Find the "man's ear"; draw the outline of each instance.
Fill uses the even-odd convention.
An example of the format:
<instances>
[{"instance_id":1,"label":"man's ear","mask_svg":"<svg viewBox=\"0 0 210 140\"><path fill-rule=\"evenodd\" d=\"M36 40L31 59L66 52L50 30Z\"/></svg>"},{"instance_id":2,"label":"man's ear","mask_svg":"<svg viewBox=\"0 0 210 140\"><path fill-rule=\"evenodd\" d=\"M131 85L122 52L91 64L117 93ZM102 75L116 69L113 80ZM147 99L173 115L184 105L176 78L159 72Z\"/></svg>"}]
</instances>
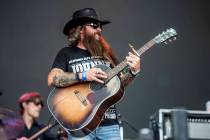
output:
<instances>
[{"instance_id":1,"label":"man's ear","mask_svg":"<svg viewBox=\"0 0 210 140\"><path fill-rule=\"evenodd\" d=\"M80 33L82 33L83 35L85 28L85 26L79 26Z\"/></svg>"},{"instance_id":2,"label":"man's ear","mask_svg":"<svg viewBox=\"0 0 210 140\"><path fill-rule=\"evenodd\" d=\"M26 108L27 104L28 103L24 102L22 104L23 108Z\"/></svg>"},{"instance_id":3,"label":"man's ear","mask_svg":"<svg viewBox=\"0 0 210 140\"><path fill-rule=\"evenodd\" d=\"M80 30L80 34L83 34L84 32L84 28L81 28Z\"/></svg>"}]
</instances>

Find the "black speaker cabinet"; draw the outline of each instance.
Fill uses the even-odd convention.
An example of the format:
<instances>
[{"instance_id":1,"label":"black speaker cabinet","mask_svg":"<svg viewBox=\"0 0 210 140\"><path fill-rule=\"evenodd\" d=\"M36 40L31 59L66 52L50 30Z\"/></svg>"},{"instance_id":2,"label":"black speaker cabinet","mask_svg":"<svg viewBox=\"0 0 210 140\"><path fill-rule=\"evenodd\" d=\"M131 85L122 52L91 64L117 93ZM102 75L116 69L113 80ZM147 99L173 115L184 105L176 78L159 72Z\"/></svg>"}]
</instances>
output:
<instances>
[{"instance_id":1,"label":"black speaker cabinet","mask_svg":"<svg viewBox=\"0 0 210 140\"><path fill-rule=\"evenodd\" d=\"M187 139L191 140L210 140L210 112L204 111L177 109L159 109L155 114L150 117L150 127L153 131L155 140L183 140Z\"/></svg>"}]
</instances>

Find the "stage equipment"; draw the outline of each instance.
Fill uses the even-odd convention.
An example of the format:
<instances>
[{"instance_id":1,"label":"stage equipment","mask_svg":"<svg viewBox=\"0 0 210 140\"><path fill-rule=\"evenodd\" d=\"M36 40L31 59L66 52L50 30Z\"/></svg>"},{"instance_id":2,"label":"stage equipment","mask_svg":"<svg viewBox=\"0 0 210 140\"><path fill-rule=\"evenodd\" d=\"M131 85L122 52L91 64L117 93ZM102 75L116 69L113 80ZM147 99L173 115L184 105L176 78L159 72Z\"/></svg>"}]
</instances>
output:
<instances>
[{"instance_id":1,"label":"stage equipment","mask_svg":"<svg viewBox=\"0 0 210 140\"><path fill-rule=\"evenodd\" d=\"M188 140L186 139L193 140L210 140L210 112L204 111L193 110L177 109L159 109L155 114L150 117L150 127L153 131L154 135L154 140Z\"/></svg>"}]
</instances>

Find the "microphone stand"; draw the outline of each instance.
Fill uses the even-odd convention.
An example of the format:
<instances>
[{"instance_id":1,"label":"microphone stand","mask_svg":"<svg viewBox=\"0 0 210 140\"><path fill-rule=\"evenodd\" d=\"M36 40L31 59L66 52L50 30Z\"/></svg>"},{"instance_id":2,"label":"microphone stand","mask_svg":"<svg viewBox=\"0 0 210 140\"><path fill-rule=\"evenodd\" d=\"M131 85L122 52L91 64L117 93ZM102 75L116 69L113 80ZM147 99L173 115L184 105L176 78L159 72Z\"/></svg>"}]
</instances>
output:
<instances>
[{"instance_id":1,"label":"microphone stand","mask_svg":"<svg viewBox=\"0 0 210 140\"><path fill-rule=\"evenodd\" d=\"M137 135L138 133L138 129L136 128L130 123L124 118L126 117L124 117L120 114L118 112L117 116L120 129L121 140L123 140L123 134L124 136L123 131L123 127L125 123L132 131L134 131Z\"/></svg>"},{"instance_id":2,"label":"microphone stand","mask_svg":"<svg viewBox=\"0 0 210 140\"><path fill-rule=\"evenodd\" d=\"M121 118L121 114L117 114L118 121L120 130L120 134L121 140L123 140L124 136L123 131L123 124Z\"/></svg>"}]
</instances>

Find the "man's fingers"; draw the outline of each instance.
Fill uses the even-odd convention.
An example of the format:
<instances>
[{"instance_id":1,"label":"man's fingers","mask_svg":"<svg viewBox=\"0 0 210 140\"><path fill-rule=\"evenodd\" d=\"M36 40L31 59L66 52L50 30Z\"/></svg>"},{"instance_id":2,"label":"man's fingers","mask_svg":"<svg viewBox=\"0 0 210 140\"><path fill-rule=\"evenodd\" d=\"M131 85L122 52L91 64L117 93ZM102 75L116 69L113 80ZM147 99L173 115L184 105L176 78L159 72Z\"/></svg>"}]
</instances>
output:
<instances>
[{"instance_id":1,"label":"man's fingers","mask_svg":"<svg viewBox=\"0 0 210 140\"><path fill-rule=\"evenodd\" d=\"M96 77L95 77L94 81L98 82L99 83L104 84L104 81Z\"/></svg>"},{"instance_id":2,"label":"man's fingers","mask_svg":"<svg viewBox=\"0 0 210 140\"><path fill-rule=\"evenodd\" d=\"M95 68L95 73L98 74L106 75L106 74L103 70L99 68Z\"/></svg>"}]
</instances>

